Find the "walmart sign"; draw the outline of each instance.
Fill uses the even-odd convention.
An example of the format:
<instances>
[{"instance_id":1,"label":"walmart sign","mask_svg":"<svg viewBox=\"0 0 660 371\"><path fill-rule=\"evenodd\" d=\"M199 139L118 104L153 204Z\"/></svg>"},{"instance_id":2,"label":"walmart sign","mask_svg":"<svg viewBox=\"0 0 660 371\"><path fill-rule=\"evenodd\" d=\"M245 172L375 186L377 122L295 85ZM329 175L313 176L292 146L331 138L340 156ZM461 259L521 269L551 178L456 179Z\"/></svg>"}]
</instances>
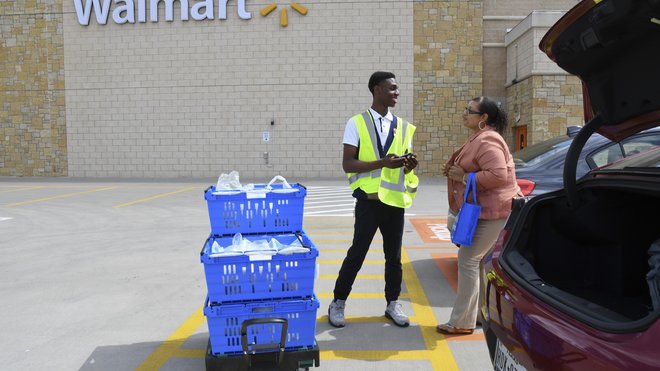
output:
<instances>
[{"instance_id":1,"label":"walmart sign","mask_svg":"<svg viewBox=\"0 0 660 371\"><path fill-rule=\"evenodd\" d=\"M180 6L180 19L186 22L190 18L197 21L215 19L217 8L217 18L222 20L227 19L227 0L180 0L73 0L78 20L81 25L89 25L92 13L94 14L97 22L103 25L107 24L108 18L111 12L113 21L118 24L131 23L147 23L147 2L149 2L149 21L158 23L158 7L160 2L165 3L165 21L173 21L174 1L178 1ZM246 11L245 0L237 0L238 16L242 19L252 19L251 13Z\"/></svg>"}]
</instances>

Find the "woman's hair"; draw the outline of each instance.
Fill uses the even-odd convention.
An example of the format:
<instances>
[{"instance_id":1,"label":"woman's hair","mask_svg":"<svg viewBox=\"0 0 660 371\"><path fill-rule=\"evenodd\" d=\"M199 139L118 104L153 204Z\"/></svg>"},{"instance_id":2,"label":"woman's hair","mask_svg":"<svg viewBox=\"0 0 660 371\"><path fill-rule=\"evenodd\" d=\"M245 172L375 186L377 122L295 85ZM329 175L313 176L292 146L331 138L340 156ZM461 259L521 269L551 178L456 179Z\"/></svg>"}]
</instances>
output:
<instances>
[{"instance_id":1,"label":"woman's hair","mask_svg":"<svg viewBox=\"0 0 660 371\"><path fill-rule=\"evenodd\" d=\"M490 99L484 96L483 96L472 99L479 104L479 111L483 114L488 114L488 119L487 124L495 128L498 133L503 134L507 126L507 116L505 112L499 107L500 105L498 101L497 103Z\"/></svg>"}]
</instances>

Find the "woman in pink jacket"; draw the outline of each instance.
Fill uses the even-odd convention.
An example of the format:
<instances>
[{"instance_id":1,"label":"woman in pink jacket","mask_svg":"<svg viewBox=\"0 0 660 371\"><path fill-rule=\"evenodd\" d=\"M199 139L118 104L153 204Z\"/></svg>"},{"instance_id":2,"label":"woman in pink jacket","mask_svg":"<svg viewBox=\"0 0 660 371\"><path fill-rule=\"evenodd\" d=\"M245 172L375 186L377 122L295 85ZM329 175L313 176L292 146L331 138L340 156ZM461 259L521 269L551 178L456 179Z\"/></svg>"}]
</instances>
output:
<instances>
[{"instance_id":1,"label":"woman in pink jacket","mask_svg":"<svg viewBox=\"0 0 660 371\"><path fill-rule=\"evenodd\" d=\"M477 193L477 203L482 207L472 246L461 246L458 252L458 292L450 318L448 322L437 326L437 331L446 334L471 334L474 330L477 320L480 272L482 268L481 262L496 240L510 213L513 198L522 195L516 181L514 163L511 155L502 135L507 125L506 115L495 102L485 97L479 97L470 101L463 113L463 125L470 130L470 135L465 144L453 153L443 169L443 173L448 179L449 212L447 224L449 231L463 202L463 195L468 174L473 171L476 175Z\"/></svg>"}]
</instances>

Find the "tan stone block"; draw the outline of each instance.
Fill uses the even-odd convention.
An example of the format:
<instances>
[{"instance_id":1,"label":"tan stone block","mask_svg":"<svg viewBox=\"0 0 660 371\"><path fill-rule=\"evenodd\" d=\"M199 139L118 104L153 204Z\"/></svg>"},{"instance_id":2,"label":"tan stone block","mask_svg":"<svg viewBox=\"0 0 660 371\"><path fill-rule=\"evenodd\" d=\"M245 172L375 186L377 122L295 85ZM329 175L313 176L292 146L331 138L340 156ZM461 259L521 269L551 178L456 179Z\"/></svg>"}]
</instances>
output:
<instances>
[{"instance_id":1,"label":"tan stone block","mask_svg":"<svg viewBox=\"0 0 660 371\"><path fill-rule=\"evenodd\" d=\"M541 109L546 108L548 107L548 103L546 99L542 98L533 98L532 101L532 107L535 109Z\"/></svg>"},{"instance_id":2,"label":"tan stone block","mask_svg":"<svg viewBox=\"0 0 660 371\"><path fill-rule=\"evenodd\" d=\"M423 143L430 140L431 138L431 137L430 133L416 133L415 136L416 141L421 141L419 142Z\"/></svg>"},{"instance_id":3,"label":"tan stone block","mask_svg":"<svg viewBox=\"0 0 660 371\"><path fill-rule=\"evenodd\" d=\"M564 117L553 117L548 120L548 132L553 136L560 135L561 133L565 131L566 125L566 118Z\"/></svg>"}]
</instances>

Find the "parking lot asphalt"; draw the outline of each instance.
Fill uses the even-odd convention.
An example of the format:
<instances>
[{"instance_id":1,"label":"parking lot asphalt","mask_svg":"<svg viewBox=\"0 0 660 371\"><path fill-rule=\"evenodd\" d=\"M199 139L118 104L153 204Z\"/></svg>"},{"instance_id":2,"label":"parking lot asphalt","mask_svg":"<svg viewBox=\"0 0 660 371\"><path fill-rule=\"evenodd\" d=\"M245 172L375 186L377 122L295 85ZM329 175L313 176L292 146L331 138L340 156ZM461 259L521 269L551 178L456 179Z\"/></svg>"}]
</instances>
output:
<instances>
[{"instance_id":1,"label":"parking lot asphalt","mask_svg":"<svg viewBox=\"0 0 660 371\"><path fill-rule=\"evenodd\" d=\"M0 362L2 370L205 370L205 351L209 337L207 323L202 311L207 289L199 252L210 232L209 217L203 191L216 180L139 180L0 177L0 276L1 314ZM378 233L346 305L347 326L338 330L327 323L327 310L338 269L352 238L352 201L346 179L287 179L308 187L303 228L319 250L319 272L314 291L320 302L316 324L316 339L320 353L320 370L488 370L492 368L481 329L468 336L444 336L435 332L435 325L447 321L456 293L456 249L449 241L445 227L447 204L446 186L443 179L423 179L413 206L407 210L402 255L404 278L402 300L412 326L400 329L385 318L382 239Z\"/></svg>"}]
</instances>

